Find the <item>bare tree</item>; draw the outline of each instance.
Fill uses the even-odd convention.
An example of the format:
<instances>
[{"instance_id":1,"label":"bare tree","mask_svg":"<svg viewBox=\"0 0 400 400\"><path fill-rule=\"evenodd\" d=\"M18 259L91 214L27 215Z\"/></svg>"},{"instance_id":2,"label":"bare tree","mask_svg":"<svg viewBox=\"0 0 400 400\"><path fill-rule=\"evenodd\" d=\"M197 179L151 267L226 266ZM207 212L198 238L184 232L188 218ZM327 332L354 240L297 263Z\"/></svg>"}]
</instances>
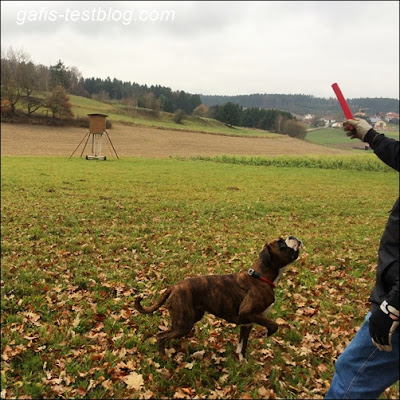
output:
<instances>
[{"instance_id":1,"label":"bare tree","mask_svg":"<svg viewBox=\"0 0 400 400\"><path fill-rule=\"evenodd\" d=\"M40 64L36 66L37 70L37 74L38 86L40 91L47 92L49 91L50 81L50 71L48 67L44 65Z\"/></svg>"},{"instance_id":2,"label":"bare tree","mask_svg":"<svg viewBox=\"0 0 400 400\"><path fill-rule=\"evenodd\" d=\"M1 61L1 97L7 99L10 105L11 113L15 113L16 105L20 100L23 92L22 89L22 74L23 76L21 64L29 62L29 55L22 51L14 51L11 46L9 49L2 54Z\"/></svg>"},{"instance_id":3,"label":"bare tree","mask_svg":"<svg viewBox=\"0 0 400 400\"><path fill-rule=\"evenodd\" d=\"M27 109L28 117L40 108L43 107L44 101L40 98L37 95L40 88L39 73L38 68L31 62L22 62L20 65L20 69L21 77L20 81L22 93L22 102L25 103Z\"/></svg>"},{"instance_id":4,"label":"bare tree","mask_svg":"<svg viewBox=\"0 0 400 400\"><path fill-rule=\"evenodd\" d=\"M82 74L77 67L73 66L68 68L68 72L70 83L70 87L69 91L71 94L78 95L82 95L83 88L81 87L80 82L82 78Z\"/></svg>"}]
</instances>

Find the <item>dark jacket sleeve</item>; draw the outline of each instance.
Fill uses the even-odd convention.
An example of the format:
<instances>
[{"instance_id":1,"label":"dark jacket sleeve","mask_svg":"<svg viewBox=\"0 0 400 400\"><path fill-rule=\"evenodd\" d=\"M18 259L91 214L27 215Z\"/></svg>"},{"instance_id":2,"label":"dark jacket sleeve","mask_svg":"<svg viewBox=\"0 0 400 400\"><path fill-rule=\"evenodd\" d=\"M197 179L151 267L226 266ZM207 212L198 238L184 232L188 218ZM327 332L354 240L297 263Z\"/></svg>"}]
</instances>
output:
<instances>
[{"instance_id":1,"label":"dark jacket sleeve","mask_svg":"<svg viewBox=\"0 0 400 400\"><path fill-rule=\"evenodd\" d=\"M385 163L399 172L399 142L394 139L386 137L384 134L380 134L373 129L370 129L365 136L363 141L369 143L370 147L373 149L375 154Z\"/></svg>"},{"instance_id":2,"label":"dark jacket sleeve","mask_svg":"<svg viewBox=\"0 0 400 400\"><path fill-rule=\"evenodd\" d=\"M389 216L384 232L382 236L378 253L378 262L375 286L370 298L373 310L378 308L380 303L385 299L392 305L399 309L399 248L399 200L398 198ZM370 129L364 138L364 142L368 142L376 155L386 164L399 172L399 142L375 131L376 130Z\"/></svg>"}]
</instances>

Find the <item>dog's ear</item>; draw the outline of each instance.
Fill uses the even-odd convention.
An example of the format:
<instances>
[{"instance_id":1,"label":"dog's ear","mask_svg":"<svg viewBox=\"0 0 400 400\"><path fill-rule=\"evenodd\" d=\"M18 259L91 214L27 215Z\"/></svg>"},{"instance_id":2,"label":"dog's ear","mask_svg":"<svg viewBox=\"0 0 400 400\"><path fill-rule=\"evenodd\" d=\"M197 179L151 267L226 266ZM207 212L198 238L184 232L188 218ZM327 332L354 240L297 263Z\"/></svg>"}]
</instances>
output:
<instances>
[{"instance_id":1,"label":"dog's ear","mask_svg":"<svg viewBox=\"0 0 400 400\"><path fill-rule=\"evenodd\" d=\"M269 245L266 245L262 250L259 255L259 257L262 263L266 266L270 264L271 260L269 248Z\"/></svg>"}]
</instances>

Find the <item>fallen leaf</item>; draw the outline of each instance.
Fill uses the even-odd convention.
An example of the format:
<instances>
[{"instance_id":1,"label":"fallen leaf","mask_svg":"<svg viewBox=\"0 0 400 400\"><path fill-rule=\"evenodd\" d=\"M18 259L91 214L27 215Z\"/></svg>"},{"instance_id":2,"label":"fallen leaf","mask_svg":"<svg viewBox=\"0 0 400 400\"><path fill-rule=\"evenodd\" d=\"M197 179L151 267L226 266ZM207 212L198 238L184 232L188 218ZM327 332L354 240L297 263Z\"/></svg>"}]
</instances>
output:
<instances>
[{"instance_id":1,"label":"fallen leaf","mask_svg":"<svg viewBox=\"0 0 400 400\"><path fill-rule=\"evenodd\" d=\"M321 372L325 372L328 368L325 364L319 364L317 367L317 369Z\"/></svg>"},{"instance_id":2,"label":"fallen leaf","mask_svg":"<svg viewBox=\"0 0 400 400\"><path fill-rule=\"evenodd\" d=\"M272 389L267 389L264 387L262 387L258 389L258 393L261 397L269 399L274 399L277 397Z\"/></svg>"},{"instance_id":3,"label":"fallen leaf","mask_svg":"<svg viewBox=\"0 0 400 400\"><path fill-rule=\"evenodd\" d=\"M79 386L81 387L78 387L76 391L77 393L78 394L83 397L84 396L85 396L87 392L86 391L83 387Z\"/></svg>"},{"instance_id":4,"label":"fallen leaf","mask_svg":"<svg viewBox=\"0 0 400 400\"><path fill-rule=\"evenodd\" d=\"M72 324L74 328L77 328L78 324L79 326L80 320L80 315L78 314L74 320Z\"/></svg>"},{"instance_id":5,"label":"fallen leaf","mask_svg":"<svg viewBox=\"0 0 400 400\"><path fill-rule=\"evenodd\" d=\"M193 367L195 363L186 363L184 367L185 368L190 369L190 371Z\"/></svg>"},{"instance_id":6,"label":"fallen leaf","mask_svg":"<svg viewBox=\"0 0 400 400\"><path fill-rule=\"evenodd\" d=\"M104 381L101 384L105 389L110 390L112 389L112 381L109 379Z\"/></svg>"},{"instance_id":7,"label":"fallen leaf","mask_svg":"<svg viewBox=\"0 0 400 400\"><path fill-rule=\"evenodd\" d=\"M193 353L191 357L198 360L202 360L204 358L205 350L201 350L199 351L195 351L197 352Z\"/></svg>"},{"instance_id":8,"label":"fallen leaf","mask_svg":"<svg viewBox=\"0 0 400 400\"><path fill-rule=\"evenodd\" d=\"M122 380L127 384L127 388L130 389L136 390L140 390L144 383L142 375L138 374L135 372L131 372L129 375L125 376Z\"/></svg>"}]
</instances>

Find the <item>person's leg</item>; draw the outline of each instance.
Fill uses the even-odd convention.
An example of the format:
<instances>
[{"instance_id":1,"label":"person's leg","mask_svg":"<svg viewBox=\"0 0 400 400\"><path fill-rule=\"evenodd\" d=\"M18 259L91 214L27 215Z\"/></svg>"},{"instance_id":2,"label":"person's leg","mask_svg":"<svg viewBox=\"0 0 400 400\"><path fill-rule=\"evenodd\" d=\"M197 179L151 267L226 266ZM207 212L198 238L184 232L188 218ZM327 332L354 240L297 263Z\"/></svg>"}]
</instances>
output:
<instances>
[{"instance_id":1,"label":"person's leg","mask_svg":"<svg viewBox=\"0 0 400 400\"><path fill-rule=\"evenodd\" d=\"M399 328L395 331L392 337L392 352L379 351L373 344L369 332L369 318L372 313L368 313L364 323L351 342L338 359L335 365L335 373L329 389L325 397L327 399L377 399L383 392L387 388L399 380Z\"/></svg>"}]
</instances>

